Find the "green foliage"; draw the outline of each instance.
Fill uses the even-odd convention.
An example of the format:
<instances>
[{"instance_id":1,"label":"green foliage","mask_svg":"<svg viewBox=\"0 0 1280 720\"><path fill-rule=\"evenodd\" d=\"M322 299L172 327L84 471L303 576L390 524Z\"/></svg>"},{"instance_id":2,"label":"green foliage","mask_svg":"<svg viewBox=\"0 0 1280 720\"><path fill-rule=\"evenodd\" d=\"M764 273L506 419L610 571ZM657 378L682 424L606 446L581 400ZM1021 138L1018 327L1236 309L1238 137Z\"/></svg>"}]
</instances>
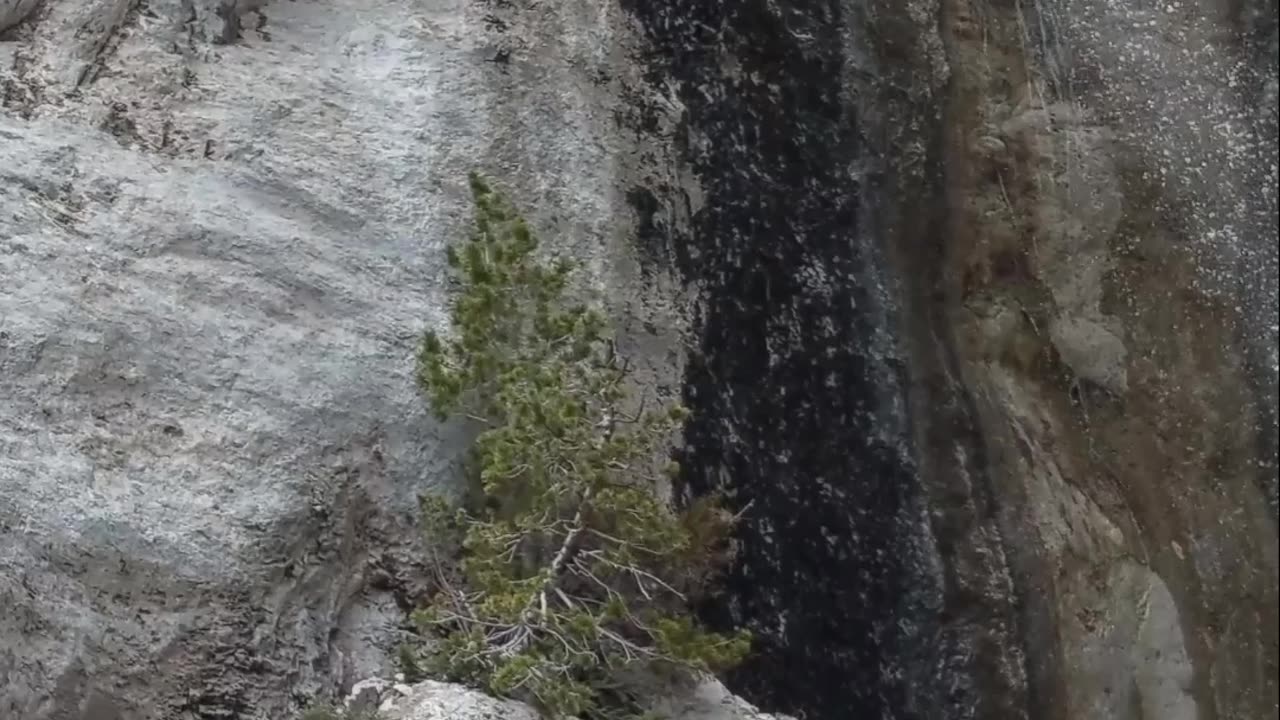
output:
<instances>
[{"instance_id":1,"label":"green foliage","mask_svg":"<svg viewBox=\"0 0 1280 720\"><path fill-rule=\"evenodd\" d=\"M399 668L404 677L406 683L415 683L425 679L427 675L419 660L417 652L411 645L406 643L400 645L397 650L397 659Z\"/></svg>"},{"instance_id":2,"label":"green foliage","mask_svg":"<svg viewBox=\"0 0 1280 720\"><path fill-rule=\"evenodd\" d=\"M464 417L475 423L478 433L468 464L476 491L460 511L438 500L424 500L424 516L433 538L452 538L458 546L457 576L441 570L439 595L414 618L441 638L432 655L434 669L452 679L480 685L497 695L529 699L551 717L605 717L625 694L623 679L638 670L710 672L734 665L749 651L746 634L726 636L704 631L689 616L688 603L721 565L732 518L712 500L696 503L684 513L674 512L659 494L664 477L679 468L656 468L656 458L688 412L679 406L647 410L627 392L628 367L617 359L608 324L600 311L568 297L573 262L539 260L535 235L509 204L477 176L471 176L476 225L468 241L448 250L449 264L460 281L448 338L427 332L418 353L418 380L439 418Z\"/></svg>"}]
</instances>

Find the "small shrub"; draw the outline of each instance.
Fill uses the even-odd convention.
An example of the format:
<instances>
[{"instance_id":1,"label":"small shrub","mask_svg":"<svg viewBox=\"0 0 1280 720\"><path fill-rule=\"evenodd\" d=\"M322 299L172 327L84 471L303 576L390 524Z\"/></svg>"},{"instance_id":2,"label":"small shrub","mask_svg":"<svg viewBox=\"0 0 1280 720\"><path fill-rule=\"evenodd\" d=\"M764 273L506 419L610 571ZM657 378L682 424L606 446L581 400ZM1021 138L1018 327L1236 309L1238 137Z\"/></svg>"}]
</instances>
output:
<instances>
[{"instance_id":1,"label":"small shrub","mask_svg":"<svg viewBox=\"0 0 1280 720\"><path fill-rule=\"evenodd\" d=\"M539 262L535 235L507 202L478 177L471 176L476 228L467 242L448 250L448 260L462 287L452 305L450 338L426 333L418 357L418 380L439 418L464 417L479 428L468 465L474 491L460 510L435 499L424 500L424 516L434 540L452 538L460 550L456 569L440 568L440 592L414 619L440 638L431 656L434 669L449 678L483 686L494 694L530 700L550 718L608 716L627 702L626 679L637 671L709 673L736 664L750 649L747 634L721 635L699 628L687 606L721 564L733 518L713 500L704 500L678 514L659 496L663 473L677 473L675 465L656 469L654 460L688 412L678 405L648 410L628 393L628 366L617 358L607 322L598 310L568 297L573 263L564 259Z\"/></svg>"},{"instance_id":2,"label":"small shrub","mask_svg":"<svg viewBox=\"0 0 1280 720\"><path fill-rule=\"evenodd\" d=\"M398 665L406 683L415 683L425 679L427 675L420 663L414 647L406 643L400 645L397 650L397 657Z\"/></svg>"}]
</instances>

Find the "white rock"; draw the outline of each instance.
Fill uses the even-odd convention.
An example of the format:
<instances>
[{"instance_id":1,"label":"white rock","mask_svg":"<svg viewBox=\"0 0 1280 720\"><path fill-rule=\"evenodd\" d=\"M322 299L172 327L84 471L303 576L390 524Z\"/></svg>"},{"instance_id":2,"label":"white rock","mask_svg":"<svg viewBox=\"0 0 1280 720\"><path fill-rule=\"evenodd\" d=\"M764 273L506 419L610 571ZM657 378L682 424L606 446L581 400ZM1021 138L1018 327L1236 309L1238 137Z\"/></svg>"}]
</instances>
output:
<instances>
[{"instance_id":1,"label":"white rock","mask_svg":"<svg viewBox=\"0 0 1280 720\"><path fill-rule=\"evenodd\" d=\"M344 702L344 706L348 709L356 708L379 707L383 701L383 697L392 686L391 682L376 678L371 678L354 683L348 696Z\"/></svg>"},{"instance_id":2,"label":"white rock","mask_svg":"<svg viewBox=\"0 0 1280 720\"><path fill-rule=\"evenodd\" d=\"M387 720L538 720L538 714L526 704L507 700L498 700L478 691L447 683L426 681L414 685L407 697L397 698L393 696L384 702L382 710L387 713ZM762 713L749 703L733 695L719 682L710 680L684 690L663 689L654 694L670 693L670 697L658 701L652 709L671 720L794 720L788 716Z\"/></svg>"},{"instance_id":3,"label":"white rock","mask_svg":"<svg viewBox=\"0 0 1280 720\"><path fill-rule=\"evenodd\" d=\"M406 697L395 699L385 709L387 720L539 720L538 714L529 705L507 700L499 700L480 692L457 685L432 681L425 681L414 685L411 693Z\"/></svg>"}]
</instances>

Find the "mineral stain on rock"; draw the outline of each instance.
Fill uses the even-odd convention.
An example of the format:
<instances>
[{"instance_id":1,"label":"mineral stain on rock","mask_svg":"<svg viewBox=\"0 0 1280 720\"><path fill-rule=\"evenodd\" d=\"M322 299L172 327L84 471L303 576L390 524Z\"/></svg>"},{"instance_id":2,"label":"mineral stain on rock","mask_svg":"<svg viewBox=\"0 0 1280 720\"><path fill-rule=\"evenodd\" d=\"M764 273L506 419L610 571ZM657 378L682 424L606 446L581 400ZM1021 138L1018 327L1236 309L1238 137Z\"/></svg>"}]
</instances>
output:
<instances>
[{"instance_id":1,"label":"mineral stain on rock","mask_svg":"<svg viewBox=\"0 0 1280 720\"><path fill-rule=\"evenodd\" d=\"M712 624L751 627L760 653L727 680L756 703L809 720L1273 720L1278 700L1277 369L1277 6L1274 0L965 2L961 0L507 1L346 0L254 3L0 0L0 606L0 716L22 720L277 720L390 666L403 612L422 585L414 495L448 480L460 437L430 422L409 376L413 337L443 317L438 246L465 226L463 176L478 165L505 184L542 232L579 256L632 327L652 385L679 383L695 416L683 439L689 492L723 489L746 514L724 595L700 609ZM251 8L272 33L246 32Z\"/></svg>"},{"instance_id":2,"label":"mineral stain on rock","mask_svg":"<svg viewBox=\"0 0 1280 720\"><path fill-rule=\"evenodd\" d=\"M1276 597L1275 452L1275 200L1274 87L1275 59L1258 60L1257 48L1276 41L1266 21L1237 36L1212 30L1239 12L1167 14L1103 4L1002 7L964 3L737 3L730 7L672 2L632 5L652 43L651 80L678 86L684 113L678 142L701 185L701 204L668 252L701 299L685 392L695 418L686 435L688 481L694 492L723 488L751 512L726 597L705 612L720 623L747 622L767 651L732 676L735 687L765 705L810 718L1074 718L1252 717L1275 712L1277 644L1270 607ZM1236 56L1254 59L1192 86L1179 83L1176 68L1192 56L1214 68ZM1262 621L1267 631L1251 639L1217 618L1242 614ZM1233 135L1204 135L1204 117ZM1225 546L1252 558L1246 563L1221 553Z\"/></svg>"},{"instance_id":3,"label":"mineral stain on rock","mask_svg":"<svg viewBox=\"0 0 1280 720\"><path fill-rule=\"evenodd\" d=\"M702 292L696 329L699 341L687 368L685 400L692 411L683 463L691 490L725 489L740 508L750 501L726 601L706 610L719 625L746 623L757 635L759 653L733 676L734 684L754 701L808 718L889 717L905 705L903 682L891 669L912 573L912 511L917 501L901 401L903 376L876 338L885 311L879 268L859 208L863 185L851 169L867 153L844 83L845 39L852 22L839 2L746 2L723 6L679 1L631 4L655 48L649 59L651 76L678 84L685 111L679 144L701 185L704 200L690 227L672 238L681 275Z\"/></svg>"}]
</instances>

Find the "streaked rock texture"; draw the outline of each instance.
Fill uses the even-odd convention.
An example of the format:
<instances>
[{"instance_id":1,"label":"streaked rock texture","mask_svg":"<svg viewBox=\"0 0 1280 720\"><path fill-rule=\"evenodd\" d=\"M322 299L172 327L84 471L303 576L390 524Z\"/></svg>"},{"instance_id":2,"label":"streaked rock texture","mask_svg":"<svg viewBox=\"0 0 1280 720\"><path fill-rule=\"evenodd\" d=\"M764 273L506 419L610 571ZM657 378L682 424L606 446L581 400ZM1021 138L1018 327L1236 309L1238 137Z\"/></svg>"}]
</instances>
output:
<instances>
[{"instance_id":1,"label":"streaked rock texture","mask_svg":"<svg viewBox=\"0 0 1280 720\"><path fill-rule=\"evenodd\" d=\"M0 0L0 717L21 720L279 720L368 676L387 676L406 610L423 589L414 497L450 485L461 435L428 419L411 383L413 338L444 315L441 248L467 221L466 172L478 167L512 192L550 243L579 257L624 327L623 348L660 394L680 390L695 412L681 457L692 491L720 488L747 512L724 596L703 609L710 622L751 626L761 651L727 683L763 710L814 720L860 717L902 720L1268 720L1278 717L1277 348L1277 3L1258 1L743 0L735 3L568 0Z\"/></svg>"},{"instance_id":2,"label":"streaked rock texture","mask_svg":"<svg viewBox=\"0 0 1280 720\"><path fill-rule=\"evenodd\" d=\"M900 69L896 79L915 96L887 102L900 127L935 127L940 142L919 168L899 175L893 192L901 197L886 222L904 285L905 319L917 380L913 401L923 480L932 487L935 534L952 570L947 603L951 627L1007 627L1018 640L1003 657L1024 659L1003 692L1008 704L968 715L957 709L926 717L1124 718L1276 718L1278 700L1276 468L1277 298L1276 3L1169 3L1043 2L1015 4L941 2L939 27L950 83L930 88ZM1007 572L1012 585L982 583ZM982 703L999 697L988 684ZM897 135L910 148L913 131Z\"/></svg>"},{"instance_id":3,"label":"streaked rock texture","mask_svg":"<svg viewBox=\"0 0 1280 720\"><path fill-rule=\"evenodd\" d=\"M0 718L105 720L285 719L315 692L331 693L362 677L385 671L419 578L415 496L442 483L461 440L428 420L411 378L413 343L423 328L444 318L442 248L470 218L466 171L483 169L535 210L535 221L559 247L576 251L620 304L627 299L624 177L643 165L613 121L612 54L625 45L625 22L593 3L564 3L530 15L463 2L279 2L239 16L212 2L86 0L44 3L0 41L0 605Z\"/></svg>"},{"instance_id":4,"label":"streaked rock texture","mask_svg":"<svg viewBox=\"0 0 1280 720\"><path fill-rule=\"evenodd\" d=\"M667 221L663 249L704 294L685 393L694 412L684 464L695 488L723 487L751 512L729 596L707 612L724 624L748 623L765 646L729 683L763 705L821 718L1275 718L1277 711L1276 342L1276 7L1274 3L967 2L794 2L717 5L678 1L631 4L657 51L651 59L658 82L680 81L688 159L703 188L695 198L669 191L653 204L674 219L694 207L689 228Z\"/></svg>"}]
</instances>

